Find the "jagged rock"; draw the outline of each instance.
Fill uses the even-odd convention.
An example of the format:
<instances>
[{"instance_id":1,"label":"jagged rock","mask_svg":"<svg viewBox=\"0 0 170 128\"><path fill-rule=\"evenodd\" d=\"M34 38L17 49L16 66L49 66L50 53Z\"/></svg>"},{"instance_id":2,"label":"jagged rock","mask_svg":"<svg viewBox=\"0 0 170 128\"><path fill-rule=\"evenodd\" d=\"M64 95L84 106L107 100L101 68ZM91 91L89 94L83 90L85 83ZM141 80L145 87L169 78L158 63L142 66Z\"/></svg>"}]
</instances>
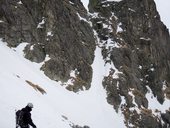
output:
<instances>
[{"instance_id":1,"label":"jagged rock","mask_svg":"<svg viewBox=\"0 0 170 128\"><path fill-rule=\"evenodd\" d=\"M162 128L162 124L158 116L154 115L152 112L152 110L145 109L141 109L140 112L140 113L135 110L130 110L126 107L123 106L122 109L123 113L125 117L125 123L127 127L132 128L136 127L143 128Z\"/></svg>"},{"instance_id":2,"label":"jagged rock","mask_svg":"<svg viewBox=\"0 0 170 128\"><path fill-rule=\"evenodd\" d=\"M110 76L106 77L105 77L102 84L104 85L104 87L107 91L107 96L108 94L107 99L108 103L114 106L114 108L118 113L118 109L121 102L121 98L119 94L119 90L117 90L117 86L116 82L117 84L116 80L115 80Z\"/></svg>"},{"instance_id":3,"label":"jagged rock","mask_svg":"<svg viewBox=\"0 0 170 128\"><path fill-rule=\"evenodd\" d=\"M46 70L45 71L44 73L51 79L57 81L62 80L62 82L66 82L69 78L69 72L71 69L70 64L65 60L61 58L58 58L58 60L52 59L48 60L50 61L45 62L45 63L41 68L42 70Z\"/></svg>"},{"instance_id":4,"label":"jagged rock","mask_svg":"<svg viewBox=\"0 0 170 128\"><path fill-rule=\"evenodd\" d=\"M141 117L141 121L140 119L139 126L137 127L142 128L160 128L161 127L161 123L157 121L154 117L151 116L153 115L142 114Z\"/></svg>"},{"instance_id":5,"label":"jagged rock","mask_svg":"<svg viewBox=\"0 0 170 128\"><path fill-rule=\"evenodd\" d=\"M45 56L44 46L43 46L36 44L34 45L30 46L32 45L27 45L24 50L25 55L25 59L26 58L34 62L40 63L41 62L44 60L46 55Z\"/></svg>"}]
</instances>

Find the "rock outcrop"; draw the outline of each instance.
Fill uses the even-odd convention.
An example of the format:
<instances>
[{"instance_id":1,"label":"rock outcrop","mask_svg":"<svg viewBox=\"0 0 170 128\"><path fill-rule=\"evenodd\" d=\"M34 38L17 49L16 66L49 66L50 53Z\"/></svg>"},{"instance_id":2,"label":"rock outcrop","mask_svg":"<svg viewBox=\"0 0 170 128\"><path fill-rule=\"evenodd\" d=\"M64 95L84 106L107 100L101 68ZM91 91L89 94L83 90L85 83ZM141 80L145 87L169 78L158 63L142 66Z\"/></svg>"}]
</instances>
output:
<instances>
[{"instance_id":1,"label":"rock outcrop","mask_svg":"<svg viewBox=\"0 0 170 128\"><path fill-rule=\"evenodd\" d=\"M76 70L76 74L75 82L78 78L79 82L70 86L71 90L76 92L84 87L85 89L89 89L91 84L92 74L92 70L91 65L94 59L95 41L93 34L92 28L86 20L88 19L87 12L80 1L81 0L69 0L71 1L63 0L24 0L0 0L0 20L4 22L0 22L0 37L2 38L7 42L9 47L15 47L24 42L28 43L24 50L25 54L25 58L38 63L44 62L42 69L47 76L53 80L58 81L67 82L70 78L70 72ZM46 61L45 59L46 57L50 58Z\"/></svg>"}]
</instances>

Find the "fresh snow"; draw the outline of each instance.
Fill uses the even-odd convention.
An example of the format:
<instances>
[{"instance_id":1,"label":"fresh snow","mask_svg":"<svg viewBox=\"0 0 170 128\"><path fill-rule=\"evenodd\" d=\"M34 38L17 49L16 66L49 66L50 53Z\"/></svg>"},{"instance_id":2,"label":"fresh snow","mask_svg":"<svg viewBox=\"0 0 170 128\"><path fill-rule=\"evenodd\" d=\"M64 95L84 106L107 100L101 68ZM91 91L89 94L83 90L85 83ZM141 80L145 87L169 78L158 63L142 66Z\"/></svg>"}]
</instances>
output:
<instances>
[{"instance_id":1,"label":"fresh snow","mask_svg":"<svg viewBox=\"0 0 170 128\"><path fill-rule=\"evenodd\" d=\"M0 128L6 128L15 127L15 110L21 109L23 107L29 102L33 102L34 106L32 113L32 118L38 128L54 128L58 127L63 128L70 128L70 125L74 124L82 126L87 125L91 128L111 128L115 127L120 128L124 128L123 117L120 113L116 113L112 106L107 103L106 98L106 93L101 84L105 73L104 63L102 59L101 52L99 48L96 49L95 56L95 60L92 66L94 70L93 75L92 86L90 90L84 91L77 94L67 90L62 86L58 83L51 80L45 76L43 72L39 70L40 66L44 63L39 64L31 62L25 59L24 59L22 51L26 44L26 43L20 45L14 49L10 49L4 42L0 41L0 56L1 60L0 73L0 104L1 102L0 111ZM29 85L24 81L27 80L42 87L47 93L43 95L39 92L35 90ZM68 119L64 118L67 117Z\"/></svg>"},{"instance_id":2,"label":"fresh snow","mask_svg":"<svg viewBox=\"0 0 170 128\"><path fill-rule=\"evenodd\" d=\"M22 1L19 1L18 4L23 4Z\"/></svg>"},{"instance_id":3,"label":"fresh snow","mask_svg":"<svg viewBox=\"0 0 170 128\"><path fill-rule=\"evenodd\" d=\"M37 28L43 28L43 26L41 25L45 24L45 19L46 18L42 17L42 21L37 25Z\"/></svg>"},{"instance_id":4,"label":"fresh snow","mask_svg":"<svg viewBox=\"0 0 170 128\"><path fill-rule=\"evenodd\" d=\"M88 23L88 22L85 18L81 17L79 13L77 11L77 14L80 20L84 20L83 21Z\"/></svg>"},{"instance_id":5,"label":"fresh snow","mask_svg":"<svg viewBox=\"0 0 170 128\"><path fill-rule=\"evenodd\" d=\"M53 36L52 31L48 31L50 32L47 32L47 36Z\"/></svg>"},{"instance_id":6,"label":"fresh snow","mask_svg":"<svg viewBox=\"0 0 170 128\"><path fill-rule=\"evenodd\" d=\"M70 1L68 2L73 5L74 5L74 3Z\"/></svg>"},{"instance_id":7,"label":"fresh snow","mask_svg":"<svg viewBox=\"0 0 170 128\"><path fill-rule=\"evenodd\" d=\"M164 1L160 0L154 0L156 4L157 9L160 15L161 19L165 25L166 25L169 30L170 33L170 19L169 15L170 5L170 0L162 0Z\"/></svg>"},{"instance_id":8,"label":"fresh snow","mask_svg":"<svg viewBox=\"0 0 170 128\"><path fill-rule=\"evenodd\" d=\"M89 0L81 0L81 1L86 9L87 11L88 9Z\"/></svg>"}]
</instances>

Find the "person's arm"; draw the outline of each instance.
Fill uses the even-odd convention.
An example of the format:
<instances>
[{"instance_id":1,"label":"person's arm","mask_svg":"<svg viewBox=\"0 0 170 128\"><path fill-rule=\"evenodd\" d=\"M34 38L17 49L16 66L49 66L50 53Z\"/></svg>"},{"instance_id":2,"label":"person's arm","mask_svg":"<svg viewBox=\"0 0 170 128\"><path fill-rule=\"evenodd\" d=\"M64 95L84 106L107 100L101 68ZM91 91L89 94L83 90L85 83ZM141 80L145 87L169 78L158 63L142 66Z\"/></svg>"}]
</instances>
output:
<instances>
[{"instance_id":1,"label":"person's arm","mask_svg":"<svg viewBox=\"0 0 170 128\"><path fill-rule=\"evenodd\" d=\"M28 118L29 116L28 121L29 125L30 125L34 128L36 128L36 126L33 122L31 118L31 113L29 113L29 114Z\"/></svg>"}]
</instances>

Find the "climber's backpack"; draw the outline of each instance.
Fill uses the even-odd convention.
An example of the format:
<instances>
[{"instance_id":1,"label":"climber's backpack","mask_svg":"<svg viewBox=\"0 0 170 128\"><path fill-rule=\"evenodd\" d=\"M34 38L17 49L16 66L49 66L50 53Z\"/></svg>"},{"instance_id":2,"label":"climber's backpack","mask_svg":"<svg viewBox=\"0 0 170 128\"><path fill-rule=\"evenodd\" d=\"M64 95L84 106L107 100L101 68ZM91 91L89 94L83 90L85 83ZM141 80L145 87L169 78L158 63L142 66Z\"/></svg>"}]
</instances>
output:
<instances>
[{"instance_id":1,"label":"climber's backpack","mask_svg":"<svg viewBox=\"0 0 170 128\"><path fill-rule=\"evenodd\" d=\"M23 120L24 112L25 111L19 110L17 111L16 112L16 126L23 126L24 124Z\"/></svg>"}]
</instances>

